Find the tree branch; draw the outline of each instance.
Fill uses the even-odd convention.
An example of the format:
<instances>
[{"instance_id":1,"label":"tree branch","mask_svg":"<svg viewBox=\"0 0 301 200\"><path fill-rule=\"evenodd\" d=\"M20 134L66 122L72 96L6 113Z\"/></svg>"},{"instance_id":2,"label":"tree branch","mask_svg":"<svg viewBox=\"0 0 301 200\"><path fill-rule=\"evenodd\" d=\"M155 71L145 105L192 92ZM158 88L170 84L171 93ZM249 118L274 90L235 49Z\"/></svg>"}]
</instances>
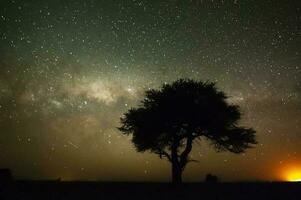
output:
<instances>
[{"instance_id":1,"label":"tree branch","mask_svg":"<svg viewBox=\"0 0 301 200\"><path fill-rule=\"evenodd\" d=\"M164 155L170 162L172 162L172 158L171 157L167 152L163 150L160 150L154 153L158 154L160 157L161 160Z\"/></svg>"},{"instance_id":2,"label":"tree branch","mask_svg":"<svg viewBox=\"0 0 301 200\"><path fill-rule=\"evenodd\" d=\"M190 162L195 162L199 163L199 160L191 159L190 158L187 162L187 163Z\"/></svg>"},{"instance_id":3,"label":"tree branch","mask_svg":"<svg viewBox=\"0 0 301 200\"><path fill-rule=\"evenodd\" d=\"M185 167L186 163L187 165L188 159L187 160L188 156L192 149L193 136L192 135L187 137L186 146L183 152L181 153L180 158L180 164L181 168Z\"/></svg>"}]
</instances>

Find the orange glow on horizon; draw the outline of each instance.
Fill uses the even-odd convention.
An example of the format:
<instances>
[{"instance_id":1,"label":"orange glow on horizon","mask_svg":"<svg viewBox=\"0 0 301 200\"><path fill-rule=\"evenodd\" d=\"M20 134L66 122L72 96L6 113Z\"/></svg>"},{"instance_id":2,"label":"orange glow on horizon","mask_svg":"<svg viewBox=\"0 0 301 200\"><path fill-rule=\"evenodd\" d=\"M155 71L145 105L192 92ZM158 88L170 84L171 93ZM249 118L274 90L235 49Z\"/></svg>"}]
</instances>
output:
<instances>
[{"instance_id":1,"label":"orange glow on horizon","mask_svg":"<svg viewBox=\"0 0 301 200\"><path fill-rule=\"evenodd\" d=\"M301 169L297 169L295 170L289 171L287 176L287 180L293 182L301 181Z\"/></svg>"},{"instance_id":2,"label":"orange glow on horizon","mask_svg":"<svg viewBox=\"0 0 301 200\"><path fill-rule=\"evenodd\" d=\"M301 182L301 166L297 166L292 165L285 167L283 170L283 178L285 181L294 182Z\"/></svg>"}]
</instances>

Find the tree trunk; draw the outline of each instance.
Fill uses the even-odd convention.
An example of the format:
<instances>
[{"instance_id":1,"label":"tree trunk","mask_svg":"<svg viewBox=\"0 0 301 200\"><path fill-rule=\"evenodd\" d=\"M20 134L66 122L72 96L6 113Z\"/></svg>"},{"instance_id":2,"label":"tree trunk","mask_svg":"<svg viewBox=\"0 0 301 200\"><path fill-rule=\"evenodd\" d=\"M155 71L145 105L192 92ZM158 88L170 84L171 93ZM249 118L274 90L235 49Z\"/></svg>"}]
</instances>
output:
<instances>
[{"instance_id":1,"label":"tree trunk","mask_svg":"<svg viewBox=\"0 0 301 200\"><path fill-rule=\"evenodd\" d=\"M179 165L178 163L172 163L172 183L182 183L182 170Z\"/></svg>"},{"instance_id":2,"label":"tree trunk","mask_svg":"<svg viewBox=\"0 0 301 200\"><path fill-rule=\"evenodd\" d=\"M179 155L178 154L179 141L176 139L174 139L171 150L171 154L172 172L172 182L175 183L182 183L182 173L188 161L188 156L192 149L193 136L188 136L187 139L186 146L183 152Z\"/></svg>"},{"instance_id":3,"label":"tree trunk","mask_svg":"<svg viewBox=\"0 0 301 200\"><path fill-rule=\"evenodd\" d=\"M175 139L172 145L171 154L172 173L172 183L182 183L182 169L180 165L180 159L179 161L178 151L179 141Z\"/></svg>"}]
</instances>

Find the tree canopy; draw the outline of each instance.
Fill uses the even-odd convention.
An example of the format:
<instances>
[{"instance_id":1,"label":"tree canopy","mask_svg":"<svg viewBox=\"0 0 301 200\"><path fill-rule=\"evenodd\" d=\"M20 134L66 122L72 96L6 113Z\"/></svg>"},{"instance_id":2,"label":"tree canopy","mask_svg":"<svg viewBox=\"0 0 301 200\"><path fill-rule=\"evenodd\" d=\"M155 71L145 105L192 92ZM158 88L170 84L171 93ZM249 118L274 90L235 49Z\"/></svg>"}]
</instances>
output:
<instances>
[{"instance_id":1,"label":"tree canopy","mask_svg":"<svg viewBox=\"0 0 301 200\"><path fill-rule=\"evenodd\" d=\"M229 151L235 153L241 153L256 144L255 131L251 128L242 127L238 124L241 117L241 113L239 107L228 102L225 93L217 89L215 83L198 81L187 79L181 79L169 84L164 84L161 88L148 90L145 93L145 97L137 108L132 108L125 113L121 120L121 127L118 129L125 134L132 134L132 140L138 152L148 151L158 154L161 158L166 157L172 164L177 166L179 173L183 171L188 161L188 156L192 148L193 142L196 139L206 138L213 146L217 151ZM181 177L178 177L177 182L181 182Z\"/></svg>"}]
</instances>

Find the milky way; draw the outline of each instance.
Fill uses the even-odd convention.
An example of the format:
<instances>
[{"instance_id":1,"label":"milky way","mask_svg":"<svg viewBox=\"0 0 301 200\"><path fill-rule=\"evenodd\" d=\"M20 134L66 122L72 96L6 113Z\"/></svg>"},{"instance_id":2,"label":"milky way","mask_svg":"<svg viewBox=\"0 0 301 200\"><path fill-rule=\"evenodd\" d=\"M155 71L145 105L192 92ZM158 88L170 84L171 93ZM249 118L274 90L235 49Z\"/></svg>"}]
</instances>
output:
<instances>
[{"instance_id":1,"label":"milky way","mask_svg":"<svg viewBox=\"0 0 301 200\"><path fill-rule=\"evenodd\" d=\"M131 107L138 105L143 96L143 91L180 78L192 78L198 80L213 81L230 96L229 101L240 105L243 113L242 123L257 130L258 145L241 156L228 153L215 153L205 142L195 146L192 156L201 162L190 164L184 174L184 179L190 181L199 181L208 173L218 174L223 180L276 180L280 178L277 170L288 163L301 163L301 58L300 54L301 40L301 7L299 1L219 1L193 0L145 1L141 0L123 1L98 1L94 0L82 1L77 0L71 1L54 0L50 1L4 0L0 4L0 168L11 168L16 178L51 179L61 178L67 180L128 180L133 181L150 180L169 180L170 170L167 162L147 153L136 153L129 137L122 136L116 128L119 124L119 117Z\"/></svg>"}]
</instances>

